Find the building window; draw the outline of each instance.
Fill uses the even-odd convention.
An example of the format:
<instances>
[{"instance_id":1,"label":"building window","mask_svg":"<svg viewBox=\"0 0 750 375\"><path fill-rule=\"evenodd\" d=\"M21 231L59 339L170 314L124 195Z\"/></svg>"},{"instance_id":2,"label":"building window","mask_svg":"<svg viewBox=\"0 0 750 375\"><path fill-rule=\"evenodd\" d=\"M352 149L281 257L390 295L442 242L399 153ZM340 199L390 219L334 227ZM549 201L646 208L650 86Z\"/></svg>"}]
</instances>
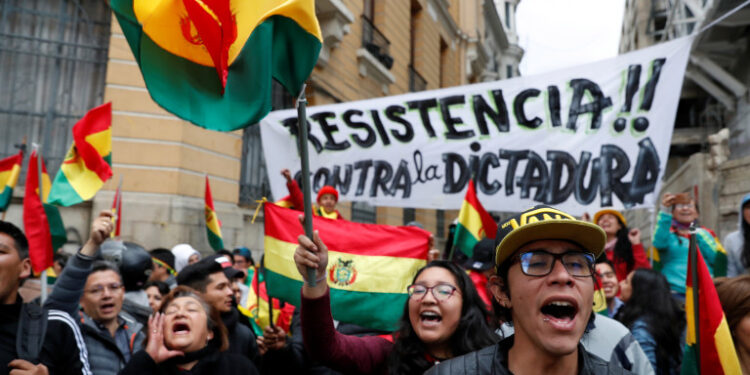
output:
<instances>
[{"instance_id":1,"label":"building window","mask_svg":"<svg viewBox=\"0 0 750 375\"><path fill-rule=\"evenodd\" d=\"M255 206L255 201L265 197L271 198L268 175L264 158L259 125L257 124L247 127L243 131L243 142L241 166L239 204L250 206ZM274 110L281 109L292 108L294 103L294 99L279 83L274 80L272 87L272 107ZM274 201L282 197L272 197ZM271 171L272 174L279 171Z\"/></svg>"},{"instance_id":2,"label":"building window","mask_svg":"<svg viewBox=\"0 0 750 375\"><path fill-rule=\"evenodd\" d=\"M41 1L3 0L0 4L0 80L0 159L19 152L16 147L25 137L28 143L34 142L42 144L41 152L51 176L55 175L72 141L71 128L86 112L103 101L110 37L111 11L106 1ZM23 168L20 180L24 182L26 169Z\"/></svg>"},{"instance_id":3,"label":"building window","mask_svg":"<svg viewBox=\"0 0 750 375\"><path fill-rule=\"evenodd\" d=\"M440 59L439 64L440 62L439 69L439 87L446 87L446 83L448 52L448 46L446 42L440 37Z\"/></svg>"},{"instance_id":4,"label":"building window","mask_svg":"<svg viewBox=\"0 0 750 375\"><path fill-rule=\"evenodd\" d=\"M390 42L379 29L375 26L374 11L374 0L365 0L365 6L362 17L362 23L363 27L362 34L362 46L386 68L390 70L393 66L394 60L390 53Z\"/></svg>"},{"instance_id":5,"label":"building window","mask_svg":"<svg viewBox=\"0 0 750 375\"><path fill-rule=\"evenodd\" d=\"M511 3L506 1L505 4L505 19L506 27L510 32L511 28L511 11L512 7Z\"/></svg>"},{"instance_id":6,"label":"building window","mask_svg":"<svg viewBox=\"0 0 750 375\"><path fill-rule=\"evenodd\" d=\"M506 68L506 78L512 78L514 75L514 69L512 65L507 65Z\"/></svg>"},{"instance_id":7,"label":"building window","mask_svg":"<svg viewBox=\"0 0 750 375\"><path fill-rule=\"evenodd\" d=\"M445 211L443 210L439 209L437 210L436 211L436 224L437 228L436 235L437 238L444 238L446 237L445 228Z\"/></svg>"},{"instance_id":8,"label":"building window","mask_svg":"<svg viewBox=\"0 0 750 375\"><path fill-rule=\"evenodd\" d=\"M414 208L404 208L403 211L403 225L407 225L409 223L415 221L416 217L416 212Z\"/></svg>"},{"instance_id":9,"label":"building window","mask_svg":"<svg viewBox=\"0 0 750 375\"><path fill-rule=\"evenodd\" d=\"M352 221L356 222L365 223L376 223L377 216L376 207L369 204L365 202L352 202L351 208L352 214Z\"/></svg>"}]
</instances>

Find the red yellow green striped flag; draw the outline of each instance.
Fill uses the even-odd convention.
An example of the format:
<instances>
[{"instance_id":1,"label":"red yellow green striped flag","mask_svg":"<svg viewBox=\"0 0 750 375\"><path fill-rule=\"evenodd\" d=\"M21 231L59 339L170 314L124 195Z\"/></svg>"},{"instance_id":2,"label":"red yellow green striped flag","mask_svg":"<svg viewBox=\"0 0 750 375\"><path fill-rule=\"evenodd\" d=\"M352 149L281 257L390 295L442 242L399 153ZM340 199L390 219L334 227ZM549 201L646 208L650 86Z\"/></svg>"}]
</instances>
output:
<instances>
[{"instance_id":1,"label":"red yellow green striped flag","mask_svg":"<svg viewBox=\"0 0 750 375\"><path fill-rule=\"evenodd\" d=\"M221 232L221 224L215 211L210 188L208 176L206 176L205 195L205 219L208 241L212 248L216 251L222 250L224 248L222 235Z\"/></svg>"},{"instance_id":2,"label":"red yellow green striped flag","mask_svg":"<svg viewBox=\"0 0 750 375\"><path fill-rule=\"evenodd\" d=\"M0 212L6 211L11 202L13 190L17 183L20 174L22 161L23 161L23 153L22 151L13 156L0 160L0 190Z\"/></svg>"},{"instance_id":3,"label":"red yellow green striped flag","mask_svg":"<svg viewBox=\"0 0 750 375\"><path fill-rule=\"evenodd\" d=\"M110 4L140 68L147 88L153 100L172 114L205 128L222 131L236 130L258 122L271 110L272 78L277 80L291 93L296 96L315 65L322 43L320 27L316 17L314 0L266 0L260 1L228 0L111 0Z\"/></svg>"},{"instance_id":4,"label":"red yellow green striped flag","mask_svg":"<svg viewBox=\"0 0 750 375\"><path fill-rule=\"evenodd\" d=\"M477 196L473 180L470 179L467 192L458 216L458 223L455 229L453 245L454 250L458 250L470 257L473 255L473 249L476 243L480 241L483 237L495 238L497 231L497 224L480 203Z\"/></svg>"},{"instance_id":5,"label":"red yellow green striped flag","mask_svg":"<svg viewBox=\"0 0 750 375\"><path fill-rule=\"evenodd\" d=\"M70 206L93 198L107 180L112 176L111 163L111 103L106 103L89 111L73 128L73 142L54 180L49 196L49 203L61 206Z\"/></svg>"},{"instance_id":6,"label":"red yellow green striped flag","mask_svg":"<svg viewBox=\"0 0 750 375\"><path fill-rule=\"evenodd\" d=\"M417 270L426 264L430 233L419 228L357 223L316 217L313 221L314 229L319 231L321 238L328 248L328 266L326 280L330 288L333 317L340 321L380 330L392 331L396 329L408 296L406 290ZM301 212L266 203L264 207L265 217L265 236L264 241L266 273L266 281L270 295L298 306L303 278L296 268L293 256L297 243L297 237L305 232L298 219Z\"/></svg>"},{"instance_id":7,"label":"red yellow green striped flag","mask_svg":"<svg viewBox=\"0 0 750 375\"><path fill-rule=\"evenodd\" d=\"M680 374L738 374L742 373L727 321L710 274L701 253L697 251L698 300L697 305L699 316L699 327L700 332L696 332L694 311L695 313L696 303L693 298L693 282L691 269L692 265L689 258L686 285L686 298L685 309L687 321L686 345ZM697 358L700 358L700 370L697 365ZM697 343L701 352L697 352L696 343Z\"/></svg>"},{"instance_id":8,"label":"red yellow green striped flag","mask_svg":"<svg viewBox=\"0 0 750 375\"><path fill-rule=\"evenodd\" d=\"M23 218L24 226L29 245L29 253L34 272L39 273L53 265L53 253L67 241L65 229L57 207L46 203L47 201L51 184L50 179L43 161L38 161L36 150L30 154L27 170L26 188L23 205ZM42 200L39 195L39 175L37 163L41 163Z\"/></svg>"}]
</instances>

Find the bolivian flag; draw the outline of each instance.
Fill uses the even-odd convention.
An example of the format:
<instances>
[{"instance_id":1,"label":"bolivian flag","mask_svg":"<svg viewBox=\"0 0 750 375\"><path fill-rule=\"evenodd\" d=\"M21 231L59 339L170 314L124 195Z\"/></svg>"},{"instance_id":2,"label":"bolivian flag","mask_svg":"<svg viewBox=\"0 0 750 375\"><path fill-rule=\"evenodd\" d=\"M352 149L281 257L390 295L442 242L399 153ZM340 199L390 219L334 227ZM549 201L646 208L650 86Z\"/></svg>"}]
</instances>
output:
<instances>
[{"instance_id":1,"label":"bolivian flag","mask_svg":"<svg viewBox=\"0 0 750 375\"><path fill-rule=\"evenodd\" d=\"M396 329L408 297L406 289L417 271L426 264L430 233L415 227L400 227L359 223L315 217L313 225L328 248L328 265L326 273L326 281L330 288L333 318L337 320L379 330L392 331ZM301 212L266 203L264 207L265 217L265 236L264 241L266 273L266 281L270 295L298 306L303 279L296 267L293 256L297 243L297 237L305 232L298 219Z\"/></svg>"},{"instance_id":2,"label":"bolivian flag","mask_svg":"<svg viewBox=\"0 0 750 375\"><path fill-rule=\"evenodd\" d=\"M205 197L205 220L208 240L212 248L216 251L222 250L224 248L219 219L215 211L210 188L208 176L206 176Z\"/></svg>"},{"instance_id":3,"label":"bolivian flag","mask_svg":"<svg viewBox=\"0 0 750 375\"><path fill-rule=\"evenodd\" d=\"M26 187L23 204L23 217L24 227L29 244L29 253L34 272L39 273L53 265L53 253L66 242L66 232L57 207L46 203L50 188L50 179L43 161L41 160L42 200L39 195L39 171L36 151L33 151L29 158L27 173Z\"/></svg>"},{"instance_id":4,"label":"bolivian flag","mask_svg":"<svg viewBox=\"0 0 750 375\"><path fill-rule=\"evenodd\" d=\"M464 253L470 258L473 254L473 249L476 243L480 241L483 237L495 238L497 231L497 224L480 203L476 194L473 180L470 180L467 192L458 217L458 223L455 229L454 239L453 244L454 248Z\"/></svg>"},{"instance_id":5,"label":"bolivian flag","mask_svg":"<svg viewBox=\"0 0 750 375\"><path fill-rule=\"evenodd\" d=\"M230 131L256 123L271 110L271 96L272 78L276 78L292 95L297 95L315 65L322 43L321 31L315 13L314 0L111 0L110 4L140 68L148 90L153 100L168 111L199 126L213 130Z\"/></svg>"},{"instance_id":6,"label":"bolivian flag","mask_svg":"<svg viewBox=\"0 0 750 375\"><path fill-rule=\"evenodd\" d=\"M49 203L61 206L70 206L93 198L107 180L112 176L111 163L111 103L106 103L89 111L73 128L73 142L54 180L49 198Z\"/></svg>"},{"instance_id":7,"label":"bolivian flag","mask_svg":"<svg viewBox=\"0 0 750 375\"><path fill-rule=\"evenodd\" d=\"M700 332L696 332L694 314L696 303L693 298L693 287L694 283L692 279L691 264L689 259L686 283L686 300L685 309L687 321L686 347L681 368L681 374L738 374L742 373L737 355L733 344L733 340L713 282L699 250L697 254L698 298L697 305L699 316L699 327ZM700 358L700 370L697 365L696 358ZM699 354L696 349L696 342L700 349Z\"/></svg>"},{"instance_id":8,"label":"bolivian flag","mask_svg":"<svg viewBox=\"0 0 750 375\"><path fill-rule=\"evenodd\" d=\"M275 298L272 298L274 308L270 308L266 282L262 271L256 270L252 275L249 287L246 306L239 310L250 319L253 329L257 335L263 336L263 329L270 325L270 314L273 314L273 321L274 325L280 327L286 332L290 331L291 320L295 307L290 304L284 304Z\"/></svg>"},{"instance_id":9,"label":"bolivian flag","mask_svg":"<svg viewBox=\"0 0 750 375\"><path fill-rule=\"evenodd\" d=\"M19 154L0 160L0 212L6 211L10 204L14 187L15 187L20 174L23 157L23 152L17 153Z\"/></svg>"}]
</instances>

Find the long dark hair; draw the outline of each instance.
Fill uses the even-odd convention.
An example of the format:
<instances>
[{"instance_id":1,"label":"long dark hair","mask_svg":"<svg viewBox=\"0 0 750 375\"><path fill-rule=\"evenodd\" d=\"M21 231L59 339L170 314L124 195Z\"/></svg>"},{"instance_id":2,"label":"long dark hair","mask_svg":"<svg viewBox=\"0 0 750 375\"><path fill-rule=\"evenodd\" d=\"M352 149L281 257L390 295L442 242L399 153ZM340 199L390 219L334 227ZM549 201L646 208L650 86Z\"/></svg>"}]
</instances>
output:
<instances>
[{"instance_id":1,"label":"long dark hair","mask_svg":"<svg viewBox=\"0 0 750 375\"><path fill-rule=\"evenodd\" d=\"M656 342L657 373L669 373L671 368L680 363L682 358L682 349L680 341L685 325L684 312L680 310L677 303L672 296L669 285L666 279L660 272L650 269L639 268L635 270L631 282L632 292L630 298L618 313L617 319L630 329L639 318L645 323L648 331Z\"/></svg>"},{"instance_id":2,"label":"long dark hair","mask_svg":"<svg viewBox=\"0 0 750 375\"><path fill-rule=\"evenodd\" d=\"M633 254L632 244L628 236L629 229L618 217L617 220L620 225L620 229L617 231L616 236L617 240L614 249L614 258L624 262L627 266L627 270L632 270L635 262Z\"/></svg>"},{"instance_id":3,"label":"long dark hair","mask_svg":"<svg viewBox=\"0 0 750 375\"><path fill-rule=\"evenodd\" d=\"M460 321L449 342L452 355L458 356L492 345L497 342L499 338L488 325L488 318L489 314L484 303L479 296L473 284L463 269L448 261L436 260L431 262L417 272L412 281L416 281L420 274L427 269L434 267L438 267L448 270L455 278L463 300ZM416 334L410 320L408 302L406 302L400 324L400 328L395 334L396 340L388 361L388 369L390 374L422 374L434 364L426 358L427 351L425 345Z\"/></svg>"}]
</instances>

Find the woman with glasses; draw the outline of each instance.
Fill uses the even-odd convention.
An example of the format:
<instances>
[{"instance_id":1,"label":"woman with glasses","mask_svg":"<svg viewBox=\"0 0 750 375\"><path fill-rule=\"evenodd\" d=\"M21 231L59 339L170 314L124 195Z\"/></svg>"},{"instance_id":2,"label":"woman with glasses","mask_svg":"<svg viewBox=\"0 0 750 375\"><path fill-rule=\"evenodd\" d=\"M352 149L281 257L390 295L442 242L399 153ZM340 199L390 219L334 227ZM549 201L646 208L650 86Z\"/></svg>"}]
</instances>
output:
<instances>
[{"instance_id":1,"label":"woman with glasses","mask_svg":"<svg viewBox=\"0 0 750 375\"><path fill-rule=\"evenodd\" d=\"M698 225L698 208L695 202L687 193L675 194L667 193L663 195L662 206L657 218L657 222L654 232L652 245L656 248L662 273L666 278L675 297L680 301L684 301L690 236L689 231L691 224L695 223L697 231L696 237L698 248L707 266L712 277L726 276L727 258L726 253L714 232L707 228Z\"/></svg>"},{"instance_id":2,"label":"woman with glasses","mask_svg":"<svg viewBox=\"0 0 750 375\"><path fill-rule=\"evenodd\" d=\"M647 355L656 374L679 374L684 342L685 315L672 296L668 283L664 276L657 271L646 269L638 269L628 275L621 285L621 299L625 302L625 306L621 308L617 316L618 320L631 330L633 336Z\"/></svg>"},{"instance_id":3,"label":"woman with glasses","mask_svg":"<svg viewBox=\"0 0 750 375\"><path fill-rule=\"evenodd\" d=\"M319 282L313 287L305 283L302 288L301 319L305 348L312 358L337 371L345 373L376 374L421 374L438 362L491 345L499 339L488 326L488 313L465 271L450 262L437 260L431 262L419 270L407 290L409 295L400 324L400 329L389 337L374 336L360 337L344 335L335 331L331 315L329 290L326 282ZM327 249L316 233L313 240L301 235L294 257L299 272L306 277L308 267L316 269L316 277L323 280L327 264Z\"/></svg>"},{"instance_id":4,"label":"woman with glasses","mask_svg":"<svg viewBox=\"0 0 750 375\"><path fill-rule=\"evenodd\" d=\"M636 268L651 268L640 238L640 230L636 228L631 229L627 227L627 222L624 216L618 211L610 209L605 209L596 213L593 218L593 222L602 228L607 236L607 240L604 253L607 259L612 263L618 280L622 280L626 278L628 274Z\"/></svg>"}]
</instances>

